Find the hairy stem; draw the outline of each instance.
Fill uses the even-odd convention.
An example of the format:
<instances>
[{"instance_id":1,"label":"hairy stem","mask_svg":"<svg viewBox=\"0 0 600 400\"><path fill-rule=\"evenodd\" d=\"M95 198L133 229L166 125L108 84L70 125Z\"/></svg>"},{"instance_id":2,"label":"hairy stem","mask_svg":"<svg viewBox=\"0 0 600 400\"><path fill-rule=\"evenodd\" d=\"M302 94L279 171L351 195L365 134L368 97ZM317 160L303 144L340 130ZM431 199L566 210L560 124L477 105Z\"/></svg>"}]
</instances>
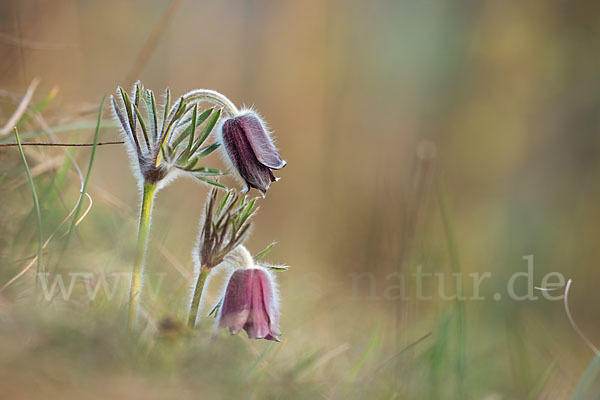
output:
<instances>
[{"instance_id":1,"label":"hairy stem","mask_svg":"<svg viewBox=\"0 0 600 400\"><path fill-rule=\"evenodd\" d=\"M195 326L200 303L206 279L210 272L210 268L205 266L201 266L197 282L194 291L190 307L190 310L188 318L188 323L189 327L194 328Z\"/></svg>"},{"instance_id":2,"label":"hairy stem","mask_svg":"<svg viewBox=\"0 0 600 400\"><path fill-rule=\"evenodd\" d=\"M141 290L141 282L149 234L151 217L152 206L156 189L156 184L150 183L144 183L141 205L141 212L139 222L136 255L132 274L129 303L129 327L132 332L135 328L137 319L137 313L139 305L139 301Z\"/></svg>"},{"instance_id":3,"label":"hairy stem","mask_svg":"<svg viewBox=\"0 0 600 400\"><path fill-rule=\"evenodd\" d=\"M189 92L183 96L186 102L191 103L196 102L200 102L204 101L212 103L223 108L226 113L231 117L235 117L239 112L236 106L225 96L217 91L205 89L199 89Z\"/></svg>"}]
</instances>

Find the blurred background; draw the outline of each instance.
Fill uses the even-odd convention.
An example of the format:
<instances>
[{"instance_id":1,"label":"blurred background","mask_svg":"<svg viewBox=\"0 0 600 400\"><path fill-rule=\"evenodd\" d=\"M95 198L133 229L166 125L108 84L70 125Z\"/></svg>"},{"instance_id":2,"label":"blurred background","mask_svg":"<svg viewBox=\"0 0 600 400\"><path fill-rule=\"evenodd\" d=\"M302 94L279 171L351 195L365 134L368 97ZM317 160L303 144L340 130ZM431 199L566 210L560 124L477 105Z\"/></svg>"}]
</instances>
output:
<instances>
[{"instance_id":1,"label":"blurred background","mask_svg":"<svg viewBox=\"0 0 600 400\"><path fill-rule=\"evenodd\" d=\"M29 105L31 117L19 123L22 141L92 142L100 99L120 85L129 88L138 79L159 94L168 86L176 97L198 87L218 90L240 105L255 106L273 128L281 155L288 163L261 203L247 247L255 254L274 241L278 242L266 260L292 266L278 275L282 300L281 345L224 335L211 342L203 334L133 345L123 332L125 298L85 300L83 283L79 300L40 300L34 290L34 268L13 281L36 253L38 232L29 185L17 147L0 148L0 390L5 398L205 398L236 396L246 398L517 399L599 398L598 359L570 324L562 301L548 301L537 291L538 300L516 301L506 295L510 276L527 270L526 256L534 256L532 282L519 278L515 292L523 294L551 271L573 280L568 303L575 322L591 342L600 345L598 266L600 150L600 5L587 1L389 1L326 0L284 1L159 1L3 0L0 4L0 127L6 124L35 78L41 79ZM43 262L50 271L128 272L134 255L139 195L123 146L98 146L88 189L94 203L64 253L64 219L79 197L78 165L86 173L91 149L26 147L26 153L40 196L44 240L57 228L56 238L44 249ZM157 297L143 299L149 327L157 327L163 318L184 319L192 261L191 255L208 186L183 178L158 194L146 273L164 277ZM445 300L436 294L441 281L448 295L457 292L452 272L462 274L464 296L474 296L471 273L490 273L478 292L485 300ZM426 273L443 273L443 279L425 278L423 291L433 299L419 299L414 274L420 266ZM120 140L106 106L100 141ZM0 143L15 142L11 131L0 133ZM212 155L209 166L223 167L220 157ZM397 296L400 278L405 297ZM218 284L208 294L216 300Z\"/></svg>"}]
</instances>

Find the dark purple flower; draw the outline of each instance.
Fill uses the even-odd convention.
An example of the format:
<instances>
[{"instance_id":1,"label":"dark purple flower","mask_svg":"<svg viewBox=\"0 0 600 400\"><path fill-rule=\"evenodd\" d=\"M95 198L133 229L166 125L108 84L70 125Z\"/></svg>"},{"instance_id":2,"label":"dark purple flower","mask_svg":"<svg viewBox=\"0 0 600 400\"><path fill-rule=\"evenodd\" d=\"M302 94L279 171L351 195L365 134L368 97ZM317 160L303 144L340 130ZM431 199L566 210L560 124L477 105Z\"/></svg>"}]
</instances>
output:
<instances>
[{"instance_id":1,"label":"dark purple flower","mask_svg":"<svg viewBox=\"0 0 600 400\"><path fill-rule=\"evenodd\" d=\"M273 174L271 169L282 169L287 163L281 159L267 132L264 124L258 115L251 111L246 111L236 117L225 120L221 128L221 141L228 159L232 163L232 168L247 185L246 191L254 187L264 194L272 182L277 180Z\"/></svg>"},{"instance_id":2,"label":"dark purple flower","mask_svg":"<svg viewBox=\"0 0 600 400\"><path fill-rule=\"evenodd\" d=\"M234 271L227 284L217 320L220 328L227 327L233 335L244 329L247 333L248 337L252 339L263 339L278 341L279 329L279 316L277 294L274 282L270 272L263 268L239 268Z\"/></svg>"}]
</instances>

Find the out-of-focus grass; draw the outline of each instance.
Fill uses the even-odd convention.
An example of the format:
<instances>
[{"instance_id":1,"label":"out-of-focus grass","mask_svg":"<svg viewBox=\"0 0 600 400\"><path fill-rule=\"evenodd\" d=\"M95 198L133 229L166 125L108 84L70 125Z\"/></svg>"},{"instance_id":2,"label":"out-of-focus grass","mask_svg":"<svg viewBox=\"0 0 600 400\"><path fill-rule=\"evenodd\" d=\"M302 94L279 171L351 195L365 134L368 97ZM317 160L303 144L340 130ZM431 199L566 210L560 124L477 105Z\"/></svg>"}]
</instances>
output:
<instances>
[{"instance_id":1,"label":"out-of-focus grass","mask_svg":"<svg viewBox=\"0 0 600 400\"><path fill-rule=\"evenodd\" d=\"M93 145L91 151L89 163L86 175L81 186L79 199L73 213L65 241L65 250L67 249L68 243L79 219L86 193L89 183L94 162L95 155L97 148L99 133L100 131L104 105L106 96L101 101L98 113L98 118L93 139Z\"/></svg>"},{"instance_id":2,"label":"out-of-focus grass","mask_svg":"<svg viewBox=\"0 0 600 400\"><path fill-rule=\"evenodd\" d=\"M525 342L528 334L509 321L505 345L498 328L484 328L490 318L473 317L479 313L462 302L433 302L434 315L420 307L420 314L411 316L411 325L401 327L402 346L397 348L398 340L394 319L388 319L390 309L359 301L338 303L334 298L329 309L308 312L293 304L288 307L288 320L283 320L284 338L282 343L251 341L241 335L233 338L223 332L214 338L210 319L204 319L196 331L187 330L184 323L188 290L185 276L168 268L161 292L156 299L145 298L146 328L139 337L131 337L125 328L126 285L120 285L113 299L101 290L91 302L87 297L88 289L83 279L75 282L69 301L63 301L59 295L49 301L33 285L33 274L26 274L0 294L0 385L6 398L94 398L117 397L148 398L211 398L218 397L310 399L315 398L398 398L415 399L538 398L547 396L549 380L557 368L556 359L547 366L543 353ZM135 221L133 215L127 217L126 229L119 231L110 225L124 217L110 202L103 202L101 195L79 233L78 245L72 245L63 259L56 255L68 239L69 228L65 227L46 251L45 263L57 262L61 272L108 274L128 270L131 257ZM36 246L25 238L35 237L36 226L18 220L28 220L31 206L27 201L11 202L12 218L3 221L7 231L19 230L19 241L2 247L2 280L10 278ZM35 180L36 186L48 188L40 204L50 228L68 212L67 199L76 199L80 193L60 183L66 180L78 187L76 175L66 179L66 172L70 164L65 156L57 170L39 175ZM435 190L439 211L428 210L441 218L441 241L445 242L452 273L460 272L457 243L445 187L440 184ZM10 160L18 156L15 151L3 165L3 176L10 177L3 185L14 186L16 181L24 179L22 165ZM330 333L340 339L325 340L318 324L324 313L341 323ZM353 330L348 322L369 314L378 316L381 322L365 330ZM579 393L588 392L597 368L593 364L579 386ZM28 190L27 185L19 185L9 200ZM96 286L102 276L91 277L90 285ZM402 306L415 310L415 302L409 301ZM481 336L495 338L482 346ZM287 296L283 288L283 301L292 302ZM98 141L98 130L92 140Z\"/></svg>"},{"instance_id":3,"label":"out-of-focus grass","mask_svg":"<svg viewBox=\"0 0 600 400\"><path fill-rule=\"evenodd\" d=\"M230 337L225 332L213 338L210 320L205 319L197 331L189 331L183 323L188 294L185 279L169 270L159 298L145 301L146 328L139 337L131 337L125 328L126 285L120 284L113 299L101 289L92 301L86 296L90 287L100 287L101 275L75 281L69 301L61 299L59 286L52 300L44 299L44 290L32 286L33 273L26 273L1 293L0 323L0 385L8 398L30 398L39 396L97 398L109 396L127 396L137 398L189 397L302 398L328 397L362 398L366 396L420 398L427 396L457 398L466 389L458 389L464 380L463 372L447 375L465 349L452 347L453 340L462 340L451 328L451 322L456 316L452 307L438 323L436 331L421 338L422 326L405 330L412 338L397 354L388 346L396 340L388 334L395 328L389 323L381 323L368 331L368 336L351 332L345 341L330 348L319 342L318 333L310 327L320 317L309 315L305 326L299 329L300 336L307 336L300 345L286 335L282 343L251 341L242 336ZM54 264L63 278L66 290L70 290L69 272L107 274L128 269L130 260L134 217L129 217L128 229L108 239L104 233L115 228L101 227L109 221L121 219L113 205L96 200L95 212L89 215L79 236L80 244L71 246L63 258L57 255L66 244L78 213L72 215L71 224L61 228L60 215L68 214L68 198L80 198L75 204L81 204L83 194L61 184L66 179L76 187L81 185L76 176L65 178L70 163L66 156L57 169L37 176L35 185L46 188L40 206L47 222L47 231L58 227L61 232L45 250L44 265ZM34 246L26 239L35 236L36 226L29 223L30 207L27 202L11 203L19 213L3 223L19 232L17 241L2 249L2 280L18 272ZM22 177L20 164L4 163L3 175L13 177L5 184L14 186ZM122 241L126 243L110 256L102 248ZM354 307L357 317L366 311L365 304ZM17 185L20 189L11 196L27 189L27 185ZM93 167L94 145L88 166ZM29 153L37 154L41 150L30 148ZM93 137L94 144L98 139L98 129ZM151 277L153 287L159 282Z\"/></svg>"},{"instance_id":4,"label":"out-of-focus grass","mask_svg":"<svg viewBox=\"0 0 600 400\"><path fill-rule=\"evenodd\" d=\"M40 208L40 205L36 187L25 155L21 143L18 133L18 129L15 127L14 131L16 140L21 158L22 159L27 178L31 188L38 231L37 252L37 261L36 276L43 272L41 268L42 263L43 233L43 227ZM37 284L37 277L36 282Z\"/></svg>"}]
</instances>

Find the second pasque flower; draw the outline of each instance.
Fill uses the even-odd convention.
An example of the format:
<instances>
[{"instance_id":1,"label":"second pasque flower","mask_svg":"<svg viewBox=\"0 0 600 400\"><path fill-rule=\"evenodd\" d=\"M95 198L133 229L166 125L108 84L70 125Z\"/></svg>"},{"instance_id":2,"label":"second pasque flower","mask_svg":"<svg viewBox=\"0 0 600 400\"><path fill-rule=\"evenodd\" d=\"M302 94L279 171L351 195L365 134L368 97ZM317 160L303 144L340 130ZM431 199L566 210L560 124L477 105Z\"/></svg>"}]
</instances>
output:
<instances>
[{"instance_id":1,"label":"second pasque flower","mask_svg":"<svg viewBox=\"0 0 600 400\"><path fill-rule=\"evenodd\" d=\"M279 305L278 294L274 276L268 269L254 263L251 256L243 246L239 246L234 253L233 258L240 255L240 266L234 270L227 282L217 318L217 326L221 328L228 328L232 334L238 334L243 328L250 339L263 339L279 341Z\"/></svg>"}]
</instances>

